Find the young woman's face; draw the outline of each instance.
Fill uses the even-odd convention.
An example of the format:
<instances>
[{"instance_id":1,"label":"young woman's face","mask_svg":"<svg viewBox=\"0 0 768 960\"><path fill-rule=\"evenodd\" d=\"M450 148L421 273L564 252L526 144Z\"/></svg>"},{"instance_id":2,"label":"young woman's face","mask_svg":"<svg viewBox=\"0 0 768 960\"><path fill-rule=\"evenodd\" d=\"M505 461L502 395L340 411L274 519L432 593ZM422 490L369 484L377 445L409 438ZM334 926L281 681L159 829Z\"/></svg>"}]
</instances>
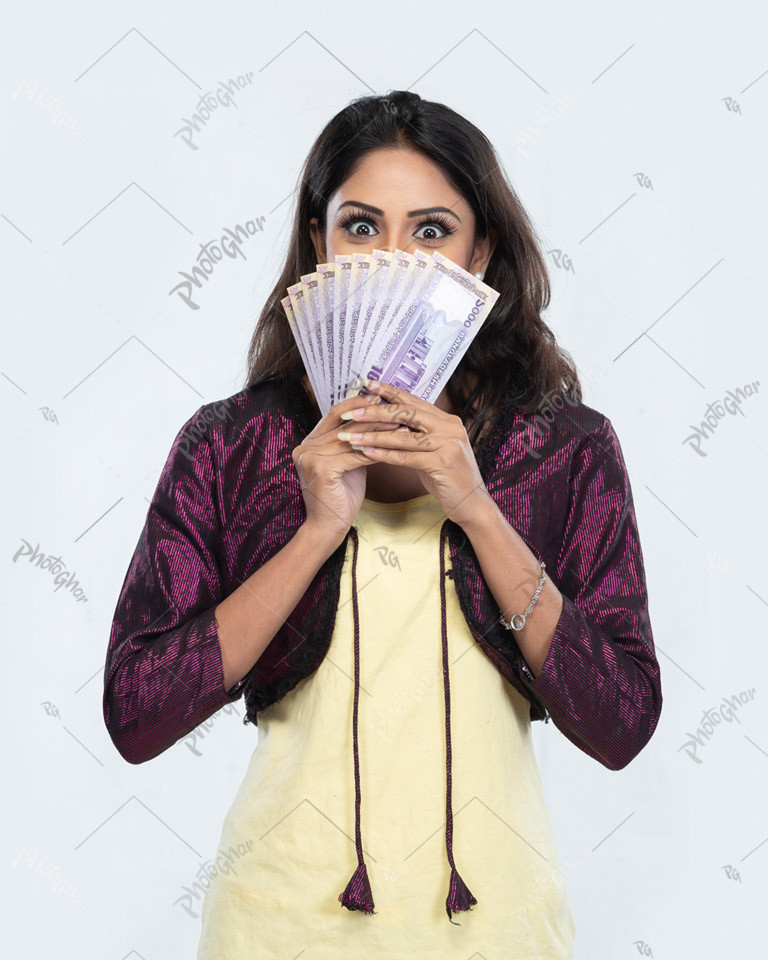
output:
<instances>
[{"instance_id":1,"label":"young woman's face","mask_svg":"<svg viewBox=\"0 0 768 960\"><path fill-rule=\"evenodd\" d=\"M374 249L430 252L436 250L470 272L485 271L495 246L495 234L489 230L489 236L474 243L475 218L471 207L446 179L439 167L419 152L409 148L383 148L367 152L356 170L328 200L326 232L320 235L316 217L310 221L310 232L319 263L332 261L336 254L369 253Z\"/></svg>"}]
</instances>

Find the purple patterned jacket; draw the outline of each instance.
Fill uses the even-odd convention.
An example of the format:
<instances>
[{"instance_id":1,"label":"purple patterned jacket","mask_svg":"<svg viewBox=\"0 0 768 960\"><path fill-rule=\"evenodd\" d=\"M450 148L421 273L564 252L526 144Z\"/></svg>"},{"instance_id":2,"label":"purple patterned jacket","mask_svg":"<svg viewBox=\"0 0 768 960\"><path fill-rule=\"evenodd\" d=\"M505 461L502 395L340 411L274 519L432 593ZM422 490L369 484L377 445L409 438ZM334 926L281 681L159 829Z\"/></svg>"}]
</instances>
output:
<instances>
[{"instance_id":1,"label":"purple patterned jacket","mask_svg":"<svg viewBox=\"0 0 768 960\"><path fill-rule=\"evenodd\" d=\"M204 404L179 430L161 475L118 599L108 645L104 677L103 716L111 738L125 760L136 764L155 758L228 703L244 696L247 724L318 668L329 647L335 623L341 573L350 534L318 571L309 588L248 674L229 690L225 689L214 607L287 543L306 519L306 509L291 452L317 423L317 411L301 380L262 382L219 402ZM472 636L500 672L530 702L531 720L549 720L580 749L613 771L625 767L648 743L660 718L662 693L649 616L644 568L630 484L619 441L608 418L586 405L560 397L549 407L547 418L510 407L475 454L482 478L502 513L541 561L563 596L563 608L543 668L535 679L510 632L497 621L500 611L485 582L474 551L461 527L446 518L443 527L449 543L452 581Z\"/></svg>"}]
</instances>

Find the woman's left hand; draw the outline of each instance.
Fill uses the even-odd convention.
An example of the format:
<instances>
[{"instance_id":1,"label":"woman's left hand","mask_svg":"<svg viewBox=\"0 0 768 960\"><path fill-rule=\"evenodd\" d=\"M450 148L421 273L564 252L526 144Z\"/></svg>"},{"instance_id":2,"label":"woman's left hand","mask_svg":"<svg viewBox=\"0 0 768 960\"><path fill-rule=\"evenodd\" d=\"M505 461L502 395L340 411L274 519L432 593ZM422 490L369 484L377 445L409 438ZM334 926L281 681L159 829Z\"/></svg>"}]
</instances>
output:
<instances>
[{"instance_id":1,"label":"woman's left hand","mask_svg":"<svg viewBox=\"0 0 768 960\"><path fill-rule=\"evenodd\" d=\"M446 412L413 394L383 382L367 381L366 388L389 402L376 404L353 411L354 418L343 422L338 438L365 447L357 453L371 462L378 462L414 468L427 491L440 501L447 517L461 526L476 518L479 512L492 506L493 502L482 478L461 417ZM369 430L355 436L355 425L373 421L399 423L401 427L384 431Z\"/></svg>"}]
</instances>

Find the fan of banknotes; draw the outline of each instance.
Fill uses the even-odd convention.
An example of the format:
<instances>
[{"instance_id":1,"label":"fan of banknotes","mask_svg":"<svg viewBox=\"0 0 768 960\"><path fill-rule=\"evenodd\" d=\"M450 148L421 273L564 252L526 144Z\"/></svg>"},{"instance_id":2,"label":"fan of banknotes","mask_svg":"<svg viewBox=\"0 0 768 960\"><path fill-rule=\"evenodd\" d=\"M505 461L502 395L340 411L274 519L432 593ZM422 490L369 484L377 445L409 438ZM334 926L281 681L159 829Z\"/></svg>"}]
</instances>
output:
<instances>
[{"instance_id":1,"label":"fan of banknotes","mask_svg":"<svg viewBox=\"0 0 768 960\"><path fill-rule=\"evenodd\" d=\"M355 393L364 393L363 378L386 382L434 403L498 299L499 293L438 252L373 250L370 254L335 255L334 261L317 265L316 271L302 276L281 301L323 416L332 405Z\"/></svg>"}]
</instances>

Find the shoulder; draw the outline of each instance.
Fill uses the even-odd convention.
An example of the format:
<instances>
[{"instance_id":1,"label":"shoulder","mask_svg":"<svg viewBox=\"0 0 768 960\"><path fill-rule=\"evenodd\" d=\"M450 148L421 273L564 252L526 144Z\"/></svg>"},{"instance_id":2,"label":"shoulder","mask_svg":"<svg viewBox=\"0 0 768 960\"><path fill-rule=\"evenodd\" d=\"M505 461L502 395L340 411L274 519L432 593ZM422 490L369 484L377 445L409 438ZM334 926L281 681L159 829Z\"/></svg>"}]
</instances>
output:
<instances>
[{"instance_id":1,"label":"shoulder","mask_svg":"<svg viewBox=\"0 0 768 960\"><path fill-rule=\"evenodd\" d=\"M245 430L259 429L268 424L280 424L282 420L296 424L301 417L302 403L297 393L301 385L292 381L280 380L269 380L249 386L229 396L205 403L188 419L181 429L180 434L204 437L212 442L227 442L230 438L241 436Z\"/></svg>"},{"instance_id":2,"label":"shoulder","mask_svg":"<svg viewBox=\"0 0 768 960\"><path fill-rule=\"evenodd\" d=\"M536 411L516 418L518 430L508 433L510 464L514 464L525 475L531 473L555 499L567 490L569 496L599 496L605 508L612 496L620 504L632 499L631 484L622 446L612 421L606 414L587 404L559 394Z\"/></svg>"},{"instance_id":3,"label":"shoulder","mask_svg":"<svg viewBox=\"0 0 768 960\"><path fill-rule=\"evenodd\" d=\"M613 431L609 418L598 410L563 393L553 393L544 398L533 409L527 410L516 408L508 413L501 457L513 459L528 458L535 463L555 457L559 462L570 461L594 445L602 443Z\"/></svg>"},{"instance_id":4,"label":"shoulder","mask_svg":"<svg viewBox=\"0 0 768 960\"><path fill-rule=\"evenodd\" d=\"M629 475L621 443L611 420L605 413L583 402L558 393L533 410L525 411L519 408L509 411L498 450L490 454L491 465L483 476L490 491L510 490L531 492L525 495L537 498L556 514L556 507L587 490L594 494L601 490L614 489L626 499L631 496Z\"/></svg>"}]
</instances>

